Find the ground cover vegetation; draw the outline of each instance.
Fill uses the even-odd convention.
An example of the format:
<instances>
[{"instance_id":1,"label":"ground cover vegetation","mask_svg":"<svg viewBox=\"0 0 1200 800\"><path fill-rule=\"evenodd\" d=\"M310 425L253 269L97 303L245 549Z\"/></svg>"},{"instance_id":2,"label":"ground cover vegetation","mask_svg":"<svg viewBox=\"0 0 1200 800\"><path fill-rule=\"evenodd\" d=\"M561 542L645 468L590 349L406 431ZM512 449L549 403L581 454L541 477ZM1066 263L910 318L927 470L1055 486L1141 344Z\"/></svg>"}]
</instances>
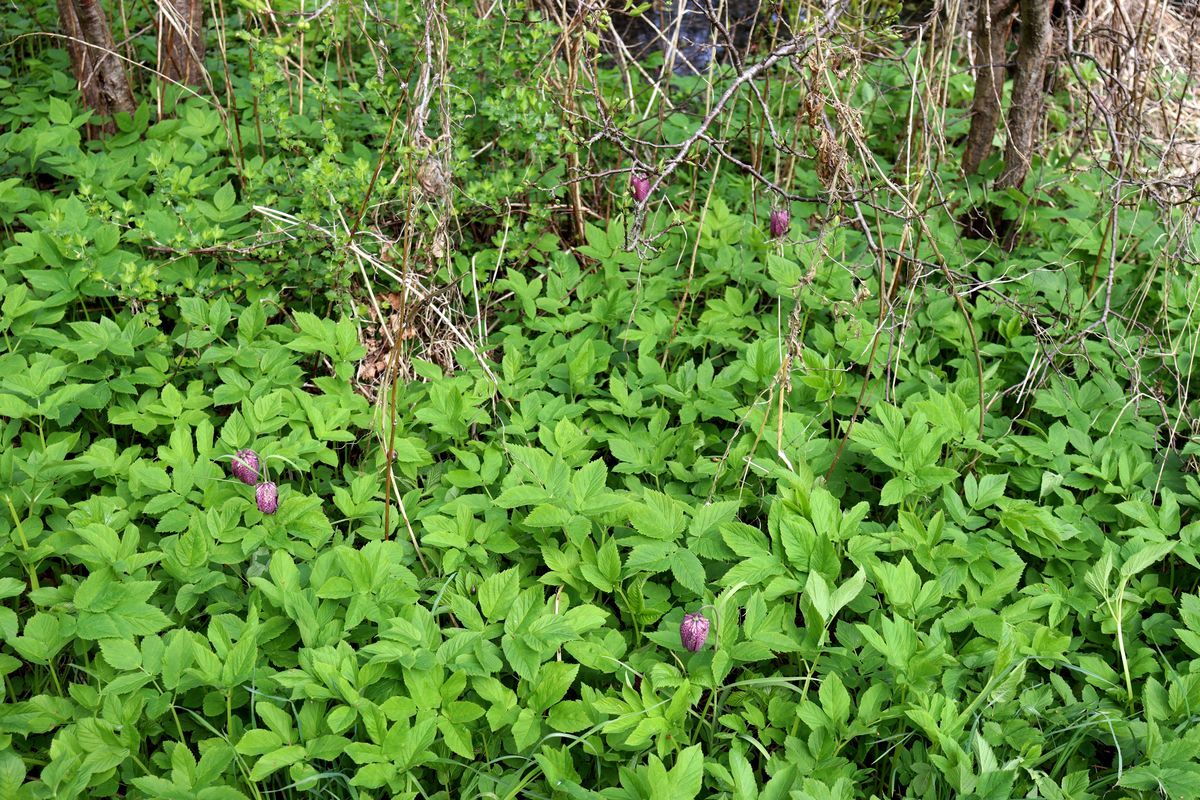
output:
<instances>
[{"instance_id":1,"label":"ground cover vegetation","mask_svg":"<svg viewBox=\"0 0 1200 800\"><path fill-rule=\"evenodd\" d=\"M57 7L10 2L0 12L0 675L0 798L535 798L831 800L835 798L1192 798L1200 796L1200 537L1194 377L1200 329L1189 74L1164 55L1187 12L1156 2L1058 14L1031 151L1011 150L1005 118L979 148L969 6L952 2L908 29L909 11L880 4L764 6L749 45L711 60L701 74L661 76L670 51L630 61L602 6L277 0L201 3L201 38L176 25L189 3L102 3L129 94L81 94ZM200 60L163 63L164 29ZM1124 40L1115 18L1142 20Z\"/></svg>"}]
</instances>

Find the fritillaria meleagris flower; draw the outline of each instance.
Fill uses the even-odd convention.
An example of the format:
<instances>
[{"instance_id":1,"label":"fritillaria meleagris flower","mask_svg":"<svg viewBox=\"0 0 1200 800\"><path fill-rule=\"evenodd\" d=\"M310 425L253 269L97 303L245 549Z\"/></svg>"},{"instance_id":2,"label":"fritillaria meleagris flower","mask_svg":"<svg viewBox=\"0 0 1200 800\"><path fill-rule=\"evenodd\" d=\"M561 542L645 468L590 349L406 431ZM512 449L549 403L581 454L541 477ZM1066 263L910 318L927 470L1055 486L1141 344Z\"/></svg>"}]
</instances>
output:
<instances>
[{"instance_id":1,"label":"fritillaria meleagris flower","mask_svg":"<svg viewBox=\"0 0 1200 800\"><path fill-rule=\"evenodd\" d=\"M701 613L686 614L680 626L680 636L681 642L685 648L692 652L697 652L702 648L708 636L710 625L709 620Z\"/></svg>"},{"instance_id":2,"label":"fritillaria meleagris flower","mask_svg":"<svg viewBox=\"0 0 1200 800\"><path fill-rule=\"evenodd\" d=\"M640 173L632 173L630 181L633 196L636 202L640 203L646 200L649 195L651 183L650 179L646 176Z\"/></svg>"},{"instance_id":3,"label":"fritillaria meleagris flower","mask_svg":"<svg viewBox=\"0 0 1200 800\"><path fill-rule=\"evenodd\" d=\"M773 238L777 238L786 235L789 229L790 221L790 212L786 209L775 209L770 212L770 233Z\"/></svg>"},{"instance_id":4,"label":"fritillaria meleagris flower","mask_svg":"<svg viewBox=\"0 0 1200 800\"><path fill-rule=\"evenodd\" d=\"M278 489L274 482L267 481L257 485L255 491L257 507L262 513L270 515L276 513L278 506Z\"/></svg>"},{"instance_id":5,"label":"fritillaria meleagris flower","mask_svg":"<svg viewBox=\"0 0 1200 800\"><path fill-rule=\"evenodd\" d=\"M259 460L257 454L251 449L238 450L232 460L231 470L235 478L248 485L255 485L259 476Z\"/></svg>"}]
</instances>

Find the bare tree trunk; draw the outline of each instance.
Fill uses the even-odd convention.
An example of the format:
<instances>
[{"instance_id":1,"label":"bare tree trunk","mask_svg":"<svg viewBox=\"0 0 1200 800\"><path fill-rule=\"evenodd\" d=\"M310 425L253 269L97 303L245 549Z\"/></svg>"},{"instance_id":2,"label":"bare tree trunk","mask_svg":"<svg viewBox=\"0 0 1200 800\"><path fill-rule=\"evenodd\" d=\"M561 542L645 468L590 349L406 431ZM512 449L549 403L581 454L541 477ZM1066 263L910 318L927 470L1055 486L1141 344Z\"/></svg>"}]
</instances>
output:
<instances>
[{"instance_id":1,"label":"bare tree trunk","mask_svg":"<svg viewBox=\"0 0 1200 800\"><path fill-rule=\"evenodd\" d=\"M86 105L91 108L95 109L100 100L90 97L84 79L90 70L88 55L88 48L72 0L57 0L57 4L62 32L67 37L66 42L73 73L77 79Z\"/></svg>"},{"instance_id":2,"label":"bare tree trunk","mask_svg":"<svg viewBox=\"0 0 1200 800\"><path fill-rule=\"evenodd\" d=\"M962 167L965 174L975 174L991 151L992 143L1001 115L1001 103L1005 77L1006 47L1011 24L1012 0L978 0L975 35L976 82L971 113L971 123L963 155Z\"/></svg>"},{"instance_id":3,"label":"bare tree trunk","mask_svg":"<svg viewBox=\"0 0 1200 800\"><path fill-rule=\"evenodd\" d=\"M204 67L203 62L206 47L205 26L205 5L203 0L158 0L159 12L157 19L158 33L158 69L168 80L190 85L203 84Z\"/></svg>"},{"instance_id":4,"label":"bare tree trunk","mask_svg":"<svg viewBox=\"0 0 1200 800\"><path fill-rule=\"evenodd\" d=\"M1046 67L1051 43L1051 0L1021 0L1021 27L1011 103L1008 119L1009 134L1004 157L1004 169L996 184L1000 188L1020 187L1027 175L1036 134L1041 122Z\"/></svg>"},{"instance_id":5,"label":"bare tree trunk","mask_svg":"<svg viewBox=\"0 0 1200 800\"><path fill-rule=\"evenodd\" d=\"M106 119L118 112L134 113L136 107L129 82L120 59L105 14L98 0L57 0L62 28L68 38L68 49L72 65L84 102L99 118ZM104 126L111 130L111 121Z\"/></svg>"}]
</instances>

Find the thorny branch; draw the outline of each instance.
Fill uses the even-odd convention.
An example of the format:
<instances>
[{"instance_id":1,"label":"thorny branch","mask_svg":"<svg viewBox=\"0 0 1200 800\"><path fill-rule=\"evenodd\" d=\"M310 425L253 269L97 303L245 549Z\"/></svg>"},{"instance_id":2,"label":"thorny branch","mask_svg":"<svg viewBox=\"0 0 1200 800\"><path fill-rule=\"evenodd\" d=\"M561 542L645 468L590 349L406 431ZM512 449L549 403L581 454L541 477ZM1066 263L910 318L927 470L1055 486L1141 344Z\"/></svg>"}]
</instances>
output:
<instances>
[{"instance_id":1,"label":"thorny branch","mask_svg":"<svg viewBox=\"0 0 1200 800\"><path fill-rule=\"evenodd\" d=\"M661 186L690 155L693 147L708 136L709 129L742 87L751 82L783 60L805 54L834 31L840 18L849 6L849 0L839 0L827 9L821 22L812 33L794 38L776 48L764 59L744 69L730 84L716 101L695 132L675 147L676 152L651 181L649 197L654 197ZM643 202L638 205L627 233L626 249L633 250L646 243L642 239L649 203Z\"/></svg>"}]
</instances>

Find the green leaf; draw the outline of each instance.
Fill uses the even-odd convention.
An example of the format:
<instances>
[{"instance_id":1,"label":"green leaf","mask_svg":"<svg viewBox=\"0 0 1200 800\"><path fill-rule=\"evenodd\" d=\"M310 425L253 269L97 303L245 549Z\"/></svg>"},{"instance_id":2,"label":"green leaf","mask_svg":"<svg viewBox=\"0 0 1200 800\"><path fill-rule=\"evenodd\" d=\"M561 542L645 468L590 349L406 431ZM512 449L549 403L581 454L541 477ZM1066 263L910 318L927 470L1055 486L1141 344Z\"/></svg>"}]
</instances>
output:
<instances>
[{"instance_id":1,"label":"green leaf","mask_svg":"<svg viewBox=\"0 0 1200 800\"><path fill-rule=\"evenodd\" d=\"M493 502L498 508L510 509L530 505L536 505L548 502L551 498L545 490L531 485L518 485L505 489Z\"/></svg>"},{"instance_id":2,"label":"green leaf","mask_svg":"<svg viewBox=\"0 0 1200 800\"><path fill-rule=\"evenodd\" d=\"M570 733L577 733L588 728L592 725L592 720L584 703L576 700L565 700L556 704L550 709L547 720L550 727L556 731Z\"/></svg>"},{"instance_id":3,"label":"green leaf","mask_svg":"<svg viewBox=\"0 0 1200 800\"><path fill-rule=\"evenodd\" d=\"M828 582L817 571L811 571L808 575L805 586L804 595L809 601L820 616L823 623L827 626L832 620L835 612Z\"/></svg>"},{"instance_id":4,"label":"green leaf","mask_svg":"<svg viewBox=\"0 0 1200 800\"><path fill-rule=\"evenodd\" d=\"M61 99L56 97L50 97L48 100L48 117L51 122L57 125L69 125L73 118L72 110L69 104Z\"/></svg>"},{"instance_id":5,"label":"green leaf","mask_svg":"<svg viewBox=\"0 0 1200 800\"><path fill-rule=\"evenodd\" d=\"M20 798L19 790L26 776L26 768L21 758L11 749L0 750L0 797L11 798Z\"/></svg>"},{"instance_id":6,"label":"green leaf","mask_svg":"<svg viewBox=\"0 0 1200 800\"><path fill-rule=\"evenodd\" d=\"M758 800L758 789L753 770L744 755L736 750L731 750L729 754L729 765L734 787L733 800Z\"/></svg>"},{"instance_id":7,"label":"green leaf","mask_svg":"<svg viewBox=\"0 0 1200 800\"><path fill-rule=\"evenodd\" d=\"M480 608L487 619L493 622L503 618L508 612L519 591L519 570L514 567L491 576L483 581L478 588L478 596Z\"/></svg>"},{"instance_id":8,"label":"green leaf","mask_svg":"<svg viewBox=\"0 0 1200 800\"><path fill-rule=\"evenodd\" d=\"M1139 573L1168 555L1178 543L1174 541L1141 545L1121 566L1120 571L1121 577L1128 578Z\"/></svg>"},{"instance_id":9,"label":"green leaf","mask_svg":"<svg viewBox=\"0 0 1200 800\"><path fill-rule=\"evenodd\" d=\"M572 684L578 672L579 665L555 661L545 665L539 672L538 679L530 698L530 707L539 712L544 712L564 697Z\"/></svg>"},{"instance_id":10,"label":"green leaf","mask_svg":"<svg viewBox=\"0 0 1200 800\"><path fill-rule=\"evenodd\" d=\"M860 568L855 574L835 590L830 600L831 613L836 614L843 608L856 599L864 587L866 580L866 573Z\"/></svg>"},{"instance_id":11,"label":"green leaf","mask_svg":"<svg viewBox=\"0 0 1200 800\"><path fill-rule=\"evenodd\" d=\"M737 522L730 522L721 527L722 537L728 547L738 555L744 558L751 558L771 555L767 542L761 531L743 523Z\"/></svg>"},{"instance_id":12,"label":"green leaf","mask_svg":"<svg viewBox=\"0 0 1200 800\"><path fill-rule=\"evenodd\" d=\"M438 728L442 735L442 740L451 751L463 758L470 759L475 757L475 753L470 730L465 726L453 724L447 719L443 717L437 720Z\"/></svg>"},{"instance_id":13,"label":"green leaf","mask_svg":"<svg viewBox=\"0 0 1200 800\"><path fill-rule=\"evenodd\" d=\"M597 551L597 568L604 579L611 585L616 583L620 580L621 561L615 540L609 537Z\"/></svg>"},{"instance_id":14,"label":"green leaf","mask_svg":"<svg viewBox=\"0 0 1200 800\"><path fill-rule=\"evenodd\" d=\"M680 800L693 800L700 792L704 769L704 757L701 747L697 744L680 751L677 756L675 764L670 771L670 782L672 789L671 797Z\"/></svg>"},{"instance_id":15,"label":"green leaf","mask_svg":"<svg viewBox=\"0 0 1200 800\"><path fill-rule=\"evenodd\" d=\"M283 740L276 732L263 729L252 729L245 732L239 740L235 749L240 755L262 755L271 752L283 746Z\"/></svg>"},{"instance_id":16,"label":"green leaf","mask_svg":"<svg viewBox=\"0 0 1200 800\"><path fill-rule=\"evenodd\" d=\"M213 203L217 210L223 212L229 210L233 205L236 199L235 192L231 182L227 182L214 194Z\"/></svg>"},{"instance_id":17,"label":"green leaf","mask_svg":"<svg viewBox=\"0 0 1200 800\"><path fill-rule=\"evenodd\" d=\"M674 541L683 533L686 523L682 504L670 497L659 492L649 490L644 493L642 504L634 507L631 519L633 527L644 536L665 541Z\"/></svg>"},{"instance_id":18,"label":"green leaf","mask_svg":"<svg viewBox=\"0 0 1200 800\"><path fill-rule=\"evenodd\" d=\"M974 475L969 473L964 480L964 495L972 509L979 510L995 504L1004 494L1008 479L1008 473L984 475L977 480Z\"/></svg>"},{"instance_id":19,"label":"green leaf","mask_svg":"<svg viewBox=\"0 0 1200 800\"><path fill-rule=\"evenodd\" d=\"M250 780L261 781L278 770L299 762L307 756L307 752L303 746L297 745L290 745L267 753L260 757L250 772Z\"/></svg>"},{"instance_id":20,"label":"green leaf","mask_svg":"<svg viewBox=\"0 0 1200 800\"><path fill-rule=\"evenodd\" d=\"M124 639L103 639L99 643L103 658L114 668L120 670L135 670L141 666L141 652L132 641Z\"/></svg>"},{"instance_id":21,"label":"green leaf","mask_svg":"<svg viewBox=\"0 0 1200 800\"><path fill-rule=\"evenodd\" d=\"M851 699L840 678L836 673L829 673L822 679L818 694L822 710L840 728L848 722L851 708Z\"/></svg>"},{"instance_id":22,"label":"green leaf","mask_svg":"<svg viewBox=\"0 0 1200 800\"><path fill-rule=\"evenodd\" d=\"M675 578L682 585L697 596L701 596L705 593L706 585L706 574L703 566L697 557L688 550L679 549L671 556L671 571Z\"/></svg>"},{"instance_id":23,"label":"green leaf","mask_svg":"<svg viewBox=\"0 0 1200 800\"><path fill-rule=\"evenodd\" d=\"M193 663L193 643L187 634L182 631L176 631L164 651L162 672L163 684L168 690L174 690L179 684L183 671Z\"/></svg>"}]
</instances>

